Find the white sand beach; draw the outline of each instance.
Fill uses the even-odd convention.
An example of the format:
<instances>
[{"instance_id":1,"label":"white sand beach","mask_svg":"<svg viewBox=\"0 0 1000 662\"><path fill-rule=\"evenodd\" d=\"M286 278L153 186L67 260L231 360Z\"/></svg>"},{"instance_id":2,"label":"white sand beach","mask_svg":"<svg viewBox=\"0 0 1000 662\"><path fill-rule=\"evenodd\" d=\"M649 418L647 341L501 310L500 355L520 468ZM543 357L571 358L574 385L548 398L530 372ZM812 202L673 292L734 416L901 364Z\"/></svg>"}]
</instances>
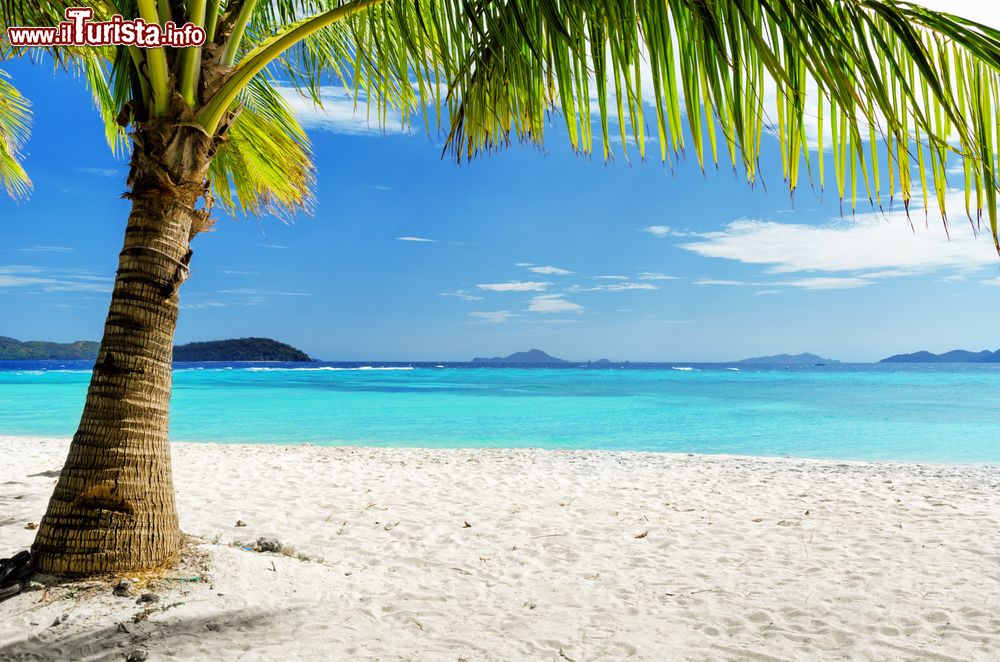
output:
<instances>
[{"instance_id":1,"label":"white sand beach","mask_svg":"<svg viewBox=\"0 0 1000 662\"><path fill-rule=\"evenodd\" d=\"M150 660L615 660L1000 660L1000 468L625 453L522 450L436 450L177 443L173 447L178 504L183 530L197 539L175 570L127 598L112 595L113 578L36 589L0 603L0 660L123 660L131 651L147 650ZM29 546L35 533L24 526L40 519L67 448L67 441L0 437L0 557ZM289 555L242 550L235 542L252 542L262 535L280 539ZM136 598L148 590L160 595L156 603L136 605Z\"/></svg>"}]
</instances>

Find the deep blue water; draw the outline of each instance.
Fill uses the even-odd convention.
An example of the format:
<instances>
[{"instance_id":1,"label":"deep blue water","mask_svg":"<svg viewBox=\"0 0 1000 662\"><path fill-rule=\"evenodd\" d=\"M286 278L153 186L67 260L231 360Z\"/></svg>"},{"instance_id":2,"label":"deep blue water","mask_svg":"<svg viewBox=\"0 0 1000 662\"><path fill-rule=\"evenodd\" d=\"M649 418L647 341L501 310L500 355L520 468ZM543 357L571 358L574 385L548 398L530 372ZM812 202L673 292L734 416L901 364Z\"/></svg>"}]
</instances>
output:
<instances>
[{"instance_id":1,"label":"deep blue water","mask_svg":"<svg viewBox=\"0 0 1000 662\"><path fill-rule=\"evenodd\" d=\"M187 441L341 444L438 447L527 447L632 450L962 463L1000 463L1000 365L964 364L941 365L853 364L830 366L782 367L711 364L647 364L514 368L475 367L469 364L441 363L386 364L374 363L258 364L187 364L176 365L172 409L172 439ZM79 419L89 378L89 364L82 362L0 362L0 435L71 436Z\"/></svg>"}]
</instances>

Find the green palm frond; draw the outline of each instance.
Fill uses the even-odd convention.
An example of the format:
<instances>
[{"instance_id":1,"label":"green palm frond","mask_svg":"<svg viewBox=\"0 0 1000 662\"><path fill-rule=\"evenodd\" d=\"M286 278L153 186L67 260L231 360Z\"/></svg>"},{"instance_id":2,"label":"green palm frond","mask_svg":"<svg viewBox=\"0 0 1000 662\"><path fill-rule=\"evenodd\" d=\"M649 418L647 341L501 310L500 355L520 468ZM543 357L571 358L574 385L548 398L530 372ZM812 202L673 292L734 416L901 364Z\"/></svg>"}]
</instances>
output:
<instances>
[{"instance_id":1,"label":"green palm frond","mask_svg":"<svg viewBox=\"0 0 1000 662\"><path fill-rule=\"evenodd\" d=\"M258 75L244 93L241 112L227 132L226 137L210 167L215 202L231 215L239 211L249 215L269 214L288 219L297 210L307 210L311 207L314 172L308 139L272 80Z\"/></svg>"},{"instance_id":2,"label":"green palm frond","mask_svg":"<svg viewBox=\"0 0 1000 662\"><path fill-rule=\"evenodd\" d=\"M997 236L996 110L1000 102L1000 33L973 22L896 0L598 0L520 0L516 2L451 0L369 1L283 0L259 3L251 16L232 87L268 62L303 92L318 99L320 80L332 74L372 106L372 117L383 122L392 108L404 114L437 110L450 120L447 147L457 159L469 159L519 140L541 144L553 121L564 123L573 150L591 154L597 133L606 159L618 141L627 155L629 143L645 159L647 138L659 142L659 159L669 161L690 142L699 165L718 161L719 138L751 183L757 181L764 134L777 136L784 178L792 192L798 187L803 163L809 179L823 185L827 170L822 158L811 158L806 123L832 138L833 177L839 193L855 207L859 196L879 205L882 194L899 195L908 206L917 185L937 201L943 217L948 154L964 160L970 208L988 213L992 232ZM223 109L208 102L210 125Z\"/></svg>"},{"instance_id":3,"label":"green palm frond","mask_svg":"<svg viewBox=\"0 0 1000 662\"><path fill-rule=\"evenodd\" d=\"M681 150L692 150L702 169L725 153L751 184L760 180L759 157L775 135L785 181L794 192L803 176L822 186L831 173L839 195L854 207L860 197L880 206L882 197L900 195L907 206L918 191L926 208L936 199L942 217L950 162L961 159L969 211L988 215L992 234L997 238L997 158L1000 153L1000 32L964 19L895 0L350 0L98 0L98 13L170 17L178 24L194 18L209 27L214 41L202 66L216 67L208 87L190 54L169 49L107 50L103 64L84 62L106 121L129 100L133 119L170 112L177 92L206 131L235 131L220 154L227 164L213 175L230 183L217 197L249 211L294 206L308 197L293 195L286 182L266 176L265 155L291 145L292 162L309 155L300 130L272 114L266 128L250 126L249 119L265 113L260 85L286 85L320 102L323 81L338 78L381 124L395 111L446 128L447 150L460 161L521 141L542 144L555 121L564 125L572 150L611 158L619 150L646 158L647 142L658 144L657 157L672 164ZM52 24L69 1L0 0L1 13L9 24ZM300 164L295 174L303 183L311 178L308 164ZM820 135L820 145L812 144L808 127Z\"/></svg>"},{"instance_id":4,"label":"green palm frond","mask_svg":"<svg viewBox=\"0 0 1000 662\"><path fill-rule=\"evenodd\" d=\"M31 182L21 164L22 157L21 152L29 136L31 119L30 104L9 81L9 75L0 69L0 188L16 199L23 198L30 192Z\"/></svg>"}]
</instances>

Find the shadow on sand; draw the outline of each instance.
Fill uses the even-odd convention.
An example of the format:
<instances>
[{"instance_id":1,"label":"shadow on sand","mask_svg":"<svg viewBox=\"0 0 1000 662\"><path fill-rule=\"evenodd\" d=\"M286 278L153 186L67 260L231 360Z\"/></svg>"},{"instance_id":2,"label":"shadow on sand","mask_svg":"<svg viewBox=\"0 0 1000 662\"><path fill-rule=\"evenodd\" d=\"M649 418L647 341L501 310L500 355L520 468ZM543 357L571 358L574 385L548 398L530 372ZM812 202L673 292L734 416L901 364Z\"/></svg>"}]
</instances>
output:
<instances>
[{"instance_id":1,"label":"shadow on sand","mask_svg":"<svg viewBox=\"0 0 1000 662\"><path fill-rule=\"evenodd\" d=\"M202 615L172 616L168 614L134 623L131 619L101 627L78 628L73 626L72 618L61 624L52 626L29 638L0 645L0 660L8 662L72 660L76 662L93 662L111 660L124 660L130 652L140 648L148 651L151 660L166 655L179 660L235 658L254 650L264 635L271 644L281 638L276 616L285 612L253 609L243 609ZM267 634L256 632L260 630L267 630Z\"/></svg>"}]
</instances>

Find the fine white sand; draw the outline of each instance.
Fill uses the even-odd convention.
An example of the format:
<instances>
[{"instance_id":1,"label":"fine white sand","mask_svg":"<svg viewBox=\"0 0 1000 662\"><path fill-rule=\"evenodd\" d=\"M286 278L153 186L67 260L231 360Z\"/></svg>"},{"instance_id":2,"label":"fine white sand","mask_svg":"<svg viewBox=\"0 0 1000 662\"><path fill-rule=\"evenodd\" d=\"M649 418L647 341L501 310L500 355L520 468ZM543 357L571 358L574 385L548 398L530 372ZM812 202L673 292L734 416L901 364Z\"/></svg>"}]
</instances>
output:
<instances>
[{"instance_id":1,"label":"fine white sand","mask_svg":"<svg viewBox=\"0 0 1000 662\"><path fill-rule=\"evenodd\" d=\"M175 475L182 529L199 539L176 569L148 588L162 597L148 609L112 593L112 578L30 591L0 604L0 660L121 660L134 649L148 650L150 660L601 660L1000 660L1000 469L989 468L626 453L519 450L446 450L173 444ZM55 478L66 452L66 441L0 437L0 557L27 547L44 508ZM263 535L276 537L310 559L242 550L229 544Z\"/></svg>"}]
</instances>

